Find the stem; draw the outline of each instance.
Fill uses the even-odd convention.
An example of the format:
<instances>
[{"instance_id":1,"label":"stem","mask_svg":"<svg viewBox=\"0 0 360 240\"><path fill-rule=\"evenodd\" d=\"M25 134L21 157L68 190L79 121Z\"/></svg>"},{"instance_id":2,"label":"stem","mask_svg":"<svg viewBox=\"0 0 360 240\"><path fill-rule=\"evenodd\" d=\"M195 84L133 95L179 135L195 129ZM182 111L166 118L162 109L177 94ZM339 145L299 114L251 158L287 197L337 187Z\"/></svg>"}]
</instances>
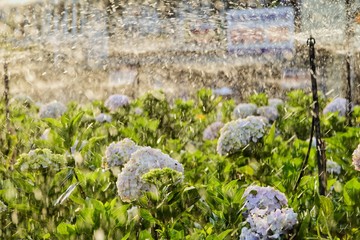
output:
<instances>
[{"instance_id":1,"label":"stem","mask_svg":"<svg viewBox=\"0 0 360 240\"><path fill-rule=\"evenodd\" d=\"M4 92L5 104L6 128L7 132L10 133L10 119L9 102L9 83L8 68L8 64L5 60L4 67Z\"/></svg>"},{"instance_id":2,"label":"stem","mask_svg":"<svg viewBox=\"0 0 360 240\"><path fill-rule=\"evenodd\" d=\"M317 91L316 73L315 56L315 49L314 47L315 43L315 39L310 36L307 42L309 46L309 54L310 60L311 76L312 90L314 106L313 113L315 131L316 145L316 151L318 167L319 187L319 195L325 195L326 193L327 178L326 177L326 158L324 149L325 145L321 138L320 124L319 111L319 103Z\"/></svg>"},{"instance_id":3,"label":"stem","mask_svg":"<svg viewBox=\"0 0 360 240\"><path fill-rule=\"evenodd\" d=\"M296 190L305 172L306 166L308 165L308 161L312 145L312 141L314 133L314 129L315 123L314 118L313 116L312 121L311 131L310 138L307 153L303 162L300 173L295 185L294 190Z\"/></svg>"},{"instance_id":4,"label":"stem","mask_svg":"<svg viewBox=\"0 0 360 240\"><path fill-rule=\"evenodd\" d=\"M351 66L350 62L351 60L350 55L348 52L346 59L347 78L346 97L347 101L346 114L346 118L348 126L352 127L352 120L351 122L352 116L352 104L351 83Z\"/></svg>"}]
</instances>

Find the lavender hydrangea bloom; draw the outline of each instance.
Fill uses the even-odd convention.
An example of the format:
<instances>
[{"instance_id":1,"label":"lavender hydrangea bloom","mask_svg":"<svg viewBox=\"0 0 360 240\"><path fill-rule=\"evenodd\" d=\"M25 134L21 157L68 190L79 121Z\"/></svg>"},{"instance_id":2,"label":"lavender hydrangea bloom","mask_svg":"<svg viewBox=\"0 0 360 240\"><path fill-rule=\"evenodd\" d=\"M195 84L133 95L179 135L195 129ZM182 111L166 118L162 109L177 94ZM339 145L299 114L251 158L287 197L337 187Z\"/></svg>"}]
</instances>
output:
<instances>
[{"instance_id":1,"label":"lavender hydrangea bloom","mask_svg":"<svg viewBox=\"0 0 360 240\"><path fill-rule=\"evenodd\" d=\"M284 105L284 101L282 99L276 98L272 98L268 100L268 105L276 108L280 105Z\"/></svg>"},{"instance_id":2,"label":"lavender hydrangea bloom","mask_svg":"<svg viewBox=\"0 0 360 240\"><path fill-rule=\"evenodd\" d=\"M274 122L279 116L279 114L277 108L272 106L262 106L257 109L257 114L266 118L271 122Z\"/></svg>"},{"instance_id":3,"label":"lavender hydrangea bloom","mask_svg":"<svg viewBox=\"0 0 360 240\"><path fill-rule=\"evenodd\" d=\"M67 110L65 105L59 102L55 101L54 101L44 105L42 105L39 111L39 117L42 118L57 118L63 115L66 111Z\"/></svg>"},{"instance_id":4,"label":"lavender hydrangea bloom","mask_svg":"<svg viewBox=\"0 0 360 240\"><path fill-rule=\"evenodd\" d=\"M347 99L343 98L336 98L326 106L323 111L323 114L334 113L334 112L338 112L339 116L344 116L346 115L348 102Z\"/></svg>"},{"instance_id":5,"label":"lavender hydrangea bloom","mask_svg":"<svg viewBox=\"0 0 360 240\"><path fill-rule=\"evenodd\" d=\"M243 227L241 231L241 236L240 234L239 240L258 240L260 239L260 235L258 233L251 231L253 230L246 227Z\"/></svg>"},{"instance_id":6,"label":"lavender hydrangea bloom","mask_svg":"<svg viewBox=\"0 0 360 240\"><path fill-rule=\"evenodd\" d=\"M203 133L203 140L213 140L218 138L220 133L219 134L220 129L225 125L223 123L218 121L213 123L206 128Z\"/></svg>"},{"instance_id":7,"label":"lavender hydrangea bloom","mask_svg":"<svg viewBox=\"0 0 360 240\"><path fill-rule=\"evenodd\" d=\"M109 110L114 112L115 111L122 107L127 106L128 106L130 102L128 96L124 95L116 94L115 95L111 95L105 102L104 104L106 108L110 109Z\"/></svg>"},{"instance_id":8,"label":"lavender hydrangea bloom","mask_svg":"<svg viewBox=\"0 0 360 240\"><path fill-rule=\"evenodd\" d=\"M360 171L360 143L357 148L354 151L352 155L352 164L354 165L355 169L355 170Z\"/></svg>"},{"instance_id":9,"label":"lavender hydrangea bloom","mask_svg":"<svg viewBox=\"0 0 360 240\"><path fill-rule=\"evenodd\" d=\"M265 209L270 212L282 207L287 206L287 200L285 195L279 191L271 187L249 186L245 191L243 195L244 199L246 197L245 206L250 212L254 209Z\"/></svg>"},{"instance_id":10,"label":"lavender hydrangea bloom","mask_svg":"<svg viewBox=\"0 0 360 240\"><path fill-rule=\"evenodd\" d=\"M105 155L103 161L106 162L108 167L113 167L117 166L121 167L130 160L131 154L141 148L141 147L135 144L131 139L126 138L118 142L113 142L106 148Z\"/></svg>"},{"instance_id":11,"label":"lavender hydrangea bloom","mask_svg":"<svg viewBox=\"0 0 360 240\"><path fill-rule=\"evenodd\" d=\"M285 195L271 187L249 186L245 191L243 196L245 198L245 207L248 209L246 222L250 228L246 227L242 228L240 239L278 239L292 229L297 222L297 215L292 209L287 207L287 200Z\"/></svg>"},{"instance_id":12,"label":"lavender hydrangea bloom","mask_svg":"<svg viewBox=\"0 0 360 240\"><path fill-rule=\"evenodd\" d=\"M329 160L327 160L327 164L326 171L331 174L340 174L341 170L341 166L337 163L333 161Z\"/></svg>"},{"instance_id":13,"label":"lavender hydrangea bloom","mask_svg":"<svg viewBox=\"0 0 360 240\"><path fill-rule=\"evenodd\" d=\"M95 117L95 119L96 121L101 123L106 122L110 122L112 121L112 117L110 115L102 113L101 113Z\"/></svg>"},{"instance_id":14,"label":"lavender hydrangea bloom","mask_svg":"<svg viewBox=\"0 0 360 240\"><path fill-rule=\"evenodd\" d=\"M237 105L233 111L233 117L234 119L245 118L247 117L255 114L257 107L255 104L249 103L242 103L238 105Z\"/></svg>"},{"instance_id":15,"label":"lavender hydrangea bloom","mask_svg":"<svg viewBox=\"0 0 360 240\"><path fill-rule=\"evenodd\" d=\"M148 147L142 147L131 155L130 161L127 162L121 172L118 176L117 185L118 189L118 193L122 200L122 201L129 202L133 201L137 199L141 196L144 191L150 191L154 186L145 182L141 179L142 175L148 172L152 169L162 169L167 167L177 171L183 173L184 171L182 164L163 153L159 150Z\"/></svg>"},{"instance_id":16,"label":"lavender hydrangea bloom","mask_svg":"<svg viewBox=\"0 0 360 240\"><path fill-rule=\"evenodd\" d=\"M228 123L224 125L224 126L220 131L220 137L217 144L217 150L218 154L223 155L229 154L240 150L253 141L255 143L265 135L266 122L263 117L251 116L244 119L239 119Z\"/></svg>"}]
</instances>

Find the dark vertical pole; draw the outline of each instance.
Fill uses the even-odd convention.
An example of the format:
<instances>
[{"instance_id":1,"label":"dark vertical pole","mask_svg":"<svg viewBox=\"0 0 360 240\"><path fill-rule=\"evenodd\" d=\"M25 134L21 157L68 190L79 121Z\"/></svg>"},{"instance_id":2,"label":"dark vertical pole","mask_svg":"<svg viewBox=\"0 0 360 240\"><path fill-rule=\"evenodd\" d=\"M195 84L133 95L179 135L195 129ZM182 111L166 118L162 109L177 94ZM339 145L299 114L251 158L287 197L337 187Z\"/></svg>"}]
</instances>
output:
<instances>
[{"instance_id":1,"label":"dark vertical pole","mask_svg":"<svg viewBox=\"0 0 360 240\"><path fill-rule=\"evenodd\" d=\"M345 1L346 11L346 27L345 31L346 43L347 54L346 59L346 67L347 77L346 94L347 104L346 113L346 117L348 126L352 125L351 117L352 119L352 95L351 93L352 89L351 78L351 60L350 51L349 46L350 48L351 28L351 0L347 0Z\"/></svg>"},{"instance_id":2,"label":"dark vertical pole","mask_svg":"<svg viewBox=\"0 0 360 240\"><path fill-rule=\"evenodd\" d=\"M4 67L4 91L5 107L6 125L6 129L9 134L10 123L10 119L9 102L9 83L8 68L8 64L5 60Z\"/></svg>"},{"instance_id":3,"label":"dark vertical pole","mask_svg":"<svg viewBox=\"0 0 360 240\"><path fill-rule=\"evenodd\" d=\"M311 35L307 42L309 49L310 66L311 74L311 80L313 99L314 106L313 111L314 124L315 130L317 161L318 165L319 187L319 191L320 195L325 195L327 182L326 175L326 166L325 145L321 138L320 124L319 111L319 104L317 90L316 74L315 55L315 40Z\"/></svg>"}]
</instances>

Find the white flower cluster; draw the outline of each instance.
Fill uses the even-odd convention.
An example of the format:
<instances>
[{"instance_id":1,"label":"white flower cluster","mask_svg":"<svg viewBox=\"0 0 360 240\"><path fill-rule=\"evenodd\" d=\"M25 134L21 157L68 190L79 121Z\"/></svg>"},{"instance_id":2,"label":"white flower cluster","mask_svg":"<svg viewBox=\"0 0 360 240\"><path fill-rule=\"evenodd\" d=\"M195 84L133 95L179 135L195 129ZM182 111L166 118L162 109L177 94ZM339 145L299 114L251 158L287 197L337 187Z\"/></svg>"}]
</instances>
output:
<instances>
[{"instance_id":1,"label":"white flower cluster","mask_svg":"<svg viewBox=\"0 0 360 240\"><path fill-rule=\"evenodd\" d=\"M14 104L18 103L24 106L29 107L34 104L34 103L33 99L29 96L25 95L17 95L10 99L9 104Z\"/></svg>"},{"instance_id":2,"label":"white flower cluster","mask_svg":"<svg viewBox=\"0 0 360 240\"><path fill-rule=\"evenodd\" d=\"M220 131L220 136L218 140L217 146L217 150L218 154L223 155L230 154L228 153L233 153L240 150L253 141L255 143L264 136L266 129L266 120L262 117L254 116L250 116L244 119L240 119L226 123Z\"/></svg>"},{"instance_id":3,"label":"white flower cluster","mask_svg":"<svg viewBox=\"0 0 360 240\"><path fill-rule=\"evenodd\" d=\"M152 169L162 169L167 167L182 173L184 172L183 166L177 161L173 159L168 155L163 153L159 150L148 147L141 147L141 148L132 154L131 153L130 161L127 162L121 172L118 176L117 184L119 196L121 197L122 201L129 202L137 199L141 196L144 191L149 191L152 189L153 185L145 182L141 179L142 175L148 172Z\"/></svg>"},{"instance_id":4,"label":"white flower cluster","mask_svg":"<svg viewBox=\"0 0 360 240\"><path fill-rule=\"evenodd\" d=\"M355 169L355 170L360 171L360 143L357 148L354 151L352 155L352 164L354 165Z\"/></svg>"},{"instance_id":5,"label":"white flower cluster","mask_svg":"<svg viewBox=\"0 0 360 240\"><path fill-rule=\"evenodd\" d=\"M52 153L49 149L34 149L36 150L32 150L27 154L21 154L19 158L15 163L15 167L22 171L46 169L50 169L56 171L57 171L66 166L67 162L65 157L64 155L56 154Z\"/></svg>"},{"instance_id":6,"label":"white flower cluster","mask_svg":"<svg viewBox=\"0 0 360 240\"><path fill-rule=\"evenodd\" d=\"M218 138L220 133L219 134L220 129L225 125L222 122L218 121L211 124L204 130L203 135L203 140L213 140Z\"/></svg>"},{"instance_id":7,"label":"white flower cluster","mask_svg":"<svg viewBox=\"0 0 360 240\"><path fill-rule=\"evenodd\" d=\"M7 210L7 206L0 200L0 213L3 212L5 212Z\"/></svg>"},{"instance_id":8,"label":"white flower cluster","mask_svg":"<svg viewBox=\"0 0 360 240\"><path fill-rule=\"evenodd\" d=\"M272 98L268 100L268 105L276 108L280 105L284 105L284 101L282 99L276 98Z\"/></svg>"},{"instance_id":9,"label":"white flower cluster","mask_svg":"<svg viewBox=\"0 0 360 240\"><path fill-rule=\"evenodd\" d=\"M126 138L118 142L113 142L106 148L105 152L105 156L103 160L103 161L107 163L107 165L109 168L117 166L121 167L130 160L131 154L132 154L136 151L141 148L141 147L135 144L131 139Z\"/></svg>"},{"instance_id":10,"label":"white flower cluster","mask_svg":"<svg viewBox=\"0 0 360 240\"><path fill-rule=\"evenodd\" d=\"M103 113L101 113L95 117L95 120L98 122L102 123L106 122L110 122L112 121L112 117L110 115Z\"/></svg>"},{"instance_id":11,"label":"white flower cluster","mask_svg":"<svg viewBox=\"0 0 360 240\"><path fill-rule=\"evenodd\" d=\"M277 108L272 106L262 106L257 109L257 115L263 116L263 117L267 118L270 122L274 122L279 116L279 114Z\"/></svg>"},{"instance_id":12,"label":"white flower cluster","mask_svg":"<svg viewBox=\"0 0 360 240\"><path fill-rule=\"evenodd\" d=\"M246 221L250 228L243 226L239 240L252 239L278 239L292 229L297 222L297 215L292 208L287 208L287 200L285 195L271 187L250 186L245 191L243 197L246 198L245 202L245 206L247 209L247 217Z\"/></svg>"},{"instance_id":13,"label":"white flower cluster","mask_svg":"<svg viewBox=\"0 0 360 240\"><path fill-rule=\"evenodd\" d=\"M57 118L63 115L66 111L67 110L65 105L59 102L55 101L54 101L44 105L42 105L39 111L39 117L42 118Z\"/></svg>"},{"instance_id":14,"label":"white flower cluster","mask_svg":"<svg viewBox=\"0 0 360 240\"><path fill-rule=\"evenodd\" d=\"M108 97L104 104L106 108L110 109L109 110L114 112L115 111L122 107L127 106L129 105L130 101L128 97L129 96L119 94L115 94Z\"/></svg>"},{"instance_id":15,"label":"white flower cluster","mask_svg":"<svg viewBox=\"0 0 360 240\"><path fill-rule=\"evenodd\" d=\"M335 98L334 100L327 105L326 106L323 111L323 114L333 113L338 112L339 116L344 116L346 115L348 102L347 99L343 98Z\"/></svg>"},{"instance_id":16,"label":"white flower cluster","mask_svg":"<svg viewBox=\"0 0 360 240\"><path fill-rule=\"evenodd\" d=\"M340 174L341 172L341 166L337 163L331 160L327 160L326 169L327 172L331 174Z\"/></svg>"},{"instance_id":17,"label":"white flower cluster","mask_svg":"<svg viewBox=\"0 0 360 240\"><path fill-rule=\"evenodd\" d=\"M233 119L245 118L247 117L255 114L257 108L256 104L248 103L240 103L242 104L238 104L233 111Z\"/></svg>"}]
</instances>

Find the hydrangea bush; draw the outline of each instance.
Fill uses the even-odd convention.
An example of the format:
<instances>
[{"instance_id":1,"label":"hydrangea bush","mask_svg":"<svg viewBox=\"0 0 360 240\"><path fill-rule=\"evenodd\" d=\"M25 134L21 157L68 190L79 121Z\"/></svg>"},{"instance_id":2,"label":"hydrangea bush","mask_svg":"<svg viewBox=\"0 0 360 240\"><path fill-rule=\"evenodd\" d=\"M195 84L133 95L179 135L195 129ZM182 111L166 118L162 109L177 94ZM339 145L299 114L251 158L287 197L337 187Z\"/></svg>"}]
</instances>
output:
<instances>
[{"instance_id":1,"label":"hydrangea bush","mask_svg":"<svg viewBox=\"0 0 360 240\"><path fill-rule=\"evenodd\" d=\"M247 214L246 222L247 226L243 227L241 231L240 239L278 239L293 229L297 222L297 215L292 208L287 208L287 199L285 195L271 187L249 186L245 191L243 195L245 199L245 208L247 209L246 216Z\"/></svg>"},{"instance_id":2,"label":"hydrangea bush","mask_svg":"<svg viewBox=\"0 0 360 240\"><path fill-rule=\"evenodd\" d=\"M103 160L109 168L117 166L122 167L130 160L131 154L140 149L141 147L135 144L131 139L126 138L118 142L113 142L107 147L105 151L105 155Z\"/></svg>"},{"instance_id":3,"label":"hydrangea bush","mask_svg":"<svg viewBox=\"0 0 360 240\"><path fill-rule=\"evenodd\" d=\"M29 171L47 169L51 170L58 171L65 167L66 167L67 161L64 155L56 154L52 153L49 149L37 149L29 151L27 154L21 154L19 158L17 160L15 164L15 167L19 169L21 171Z\"/></svg>"},{"instance_id":4,"label":"hydrangea bush","mask_svg":"<svg viewBox=\"0 0 360 240\"><path fill-rule=\"evenodd\" d=\"M67 109L65 105L59 102L55 101L49 103L48 104L42 105L39 111L39 117L42 118L57 118L61 116L65 113Z\"/></svg>"},{"instance_id":5,"label":"hydrangea bush","mask_svg":"<svg viewBox=\"0 0 360 240\"><path fill-rule=\"evenodd\" d=\"M129 105L130 103L129 97L125 95L117 94L115 94L108 97L104 104L106 108L113 112L117 111L118 109Z\"/></svg>"},{"instance_id":6,"label":"hydrangea bush","mask_svg":"<svg viewBox=\"0 0 360 240\"><path fill-rule=\"evenodd\" d=\"M256 112L257 108L256 104L250 103L240 103L242 104L238 104L233 111L233 119L236 119L245 118L249 116L254 115Z\"/></svg>"},{"instance_id":7,"label":"hydrangea bush","mask_svg":"<svg viewBox=\"0 0 360 240\"><path fill-rule=\"evenodd\" d=\"M217 150L218 154L222 155L226 155L240 150L250 143L255 143L259 141L264 135L266 131L266 121L264 118L256 116L251 116L244 119L239 119L228 123L224 125L220 132L220 136L218 140L217 146Z\"/></svg>"},{"instance_id":8,"label":"hydrangea bush","mask_svg":"<svg viewBox=\"0 0 360 240\"><path fill-rule=\"evenodd\" d=\"M224 123L218 121L211 124L204 130L203 135L203 140L213 140L218 138L220 133L220 129L224 126Z\"/></svg>"},{"instance_id":9,"label":"hydrangea bush","mask_svg":"<svg viewBox=\"0 0 360 240\"><path fill-rule=\"evenodd\" d=\"M352 163L355 169L355 170L360 171L360 143L354 151L353 150L352 159Z\"/></svg>"},{"instance_id":10,"label":"hydrangea bush","mask_svg":"<svg viewBox=\"0 0 360 240\"><path fill-rule=\"evenodd\" d=\"M323 111L323 114L333 113L338 112L339 116L344 116L346 115L348 102L347 99L343 98L335 98L335 99L331 101L331 102L327 104Z\"/></svg>"},{"instance_id":11,"label":"hydrangea bush","mask_svg":"<svg viewBox=\"0 0 360 240\"><path fill-rule=\"evenodd\" d=\"M130 160L125 165L121 172L118 176L117 184L119 196L121 197L122 201L129 202L136 200L141 196L144 191L150 191L152 187L149 183L144 182L141 176L148 172L152 169L161 168L170 168L182 173L184 173L184 169L181 163L173 159L168 155L163 153L159 150L148 147L142 147L131 155Z\"/></svg>"}]
</instances>

